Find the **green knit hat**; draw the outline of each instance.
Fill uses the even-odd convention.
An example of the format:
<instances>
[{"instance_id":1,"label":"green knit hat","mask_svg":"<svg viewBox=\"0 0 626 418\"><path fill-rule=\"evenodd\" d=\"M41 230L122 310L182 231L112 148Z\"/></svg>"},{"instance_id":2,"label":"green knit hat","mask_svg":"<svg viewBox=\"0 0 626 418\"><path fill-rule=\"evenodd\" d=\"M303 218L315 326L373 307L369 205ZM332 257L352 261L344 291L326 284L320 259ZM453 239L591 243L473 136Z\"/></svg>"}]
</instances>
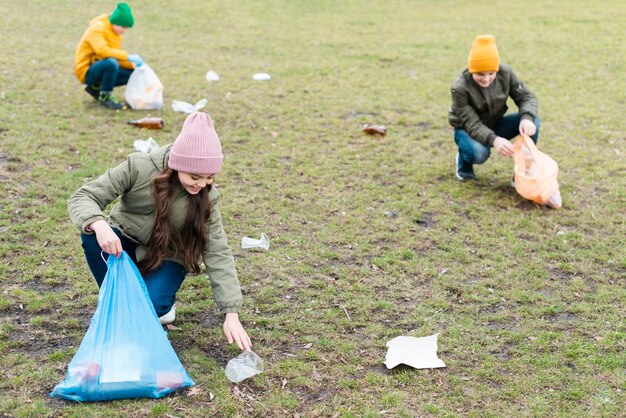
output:
<instances>
[{"instance_id":1,"label":"green knit hat","mask_svg":"<svg viewBox=\"0 0 626 418\"><path fill-rule=\"evenodd\" d=\"M113 24L124 27L133 27L134 23L134 19L130 7L125 3L118 3L116 8L110 16L109 21Z\"/></svg>"}]
</instances>

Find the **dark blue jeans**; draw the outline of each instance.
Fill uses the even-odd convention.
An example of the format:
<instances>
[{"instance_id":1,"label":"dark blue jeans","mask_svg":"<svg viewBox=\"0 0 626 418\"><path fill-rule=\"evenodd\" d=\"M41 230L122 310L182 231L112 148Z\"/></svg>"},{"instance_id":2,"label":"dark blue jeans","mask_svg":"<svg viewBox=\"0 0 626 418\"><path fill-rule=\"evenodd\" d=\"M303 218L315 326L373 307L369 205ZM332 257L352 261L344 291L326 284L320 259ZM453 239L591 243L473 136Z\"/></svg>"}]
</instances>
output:
<instances>
[{"instance_id":1,"label":"dark blue jeans","mask_svg":"<svg viewBox=\"0 0 626 418\"><path fill-rule=\"evenodd\" d=\"M491 146L485 146L473 138L463 129L456 128L454 132L454 138L459 150L459 154L461 158L465 163L474 164L482 164L489 158L491 150ZM496 135L510 140L519 135L519 125L521 118L518 113L513 113L500 119L493 129ZM538 140L540 124L540 120L538 116L534 122L537 128L535 133L531 138L536 145Z\"/></svg>"},{"instance_id":2,"label":"dark blue jeans","mask_svg":"<svg viewBox=\"0 0 626 418\"><path fill-rule=\"evenodd\" d=\"M147 288L150 298L158 316L166 314L171 308L175 301L175 295L185 279L187 272L185 268L180 264L173 261L164 261L162 265L155 271L143 278ZM85 234L81 234L82 245L88 265L99 287L101 286L107 271L107 265L105 261L109 255L102 251L97 241L95 234ZM120 237L123 249L131 258L135 264L137 263L136 256L136 245L122 235L116 227L112 230Z\"/></svg>"},{"instance_id":3,"label":"dark blue jeans","mask_svg":"<svg viewBox=\"0 0 626 418\"><path fill-rule=\"evenodd\" d=\"M85 84L93 85L95 86L100 85L100 91L107 92L113 91L113 88L117 86L126 85L130 76L133 71L125 68L120 67L118 59L113 58L108 58L98 61L91 65L86 74Z\"/></svg>"}]
</instances>

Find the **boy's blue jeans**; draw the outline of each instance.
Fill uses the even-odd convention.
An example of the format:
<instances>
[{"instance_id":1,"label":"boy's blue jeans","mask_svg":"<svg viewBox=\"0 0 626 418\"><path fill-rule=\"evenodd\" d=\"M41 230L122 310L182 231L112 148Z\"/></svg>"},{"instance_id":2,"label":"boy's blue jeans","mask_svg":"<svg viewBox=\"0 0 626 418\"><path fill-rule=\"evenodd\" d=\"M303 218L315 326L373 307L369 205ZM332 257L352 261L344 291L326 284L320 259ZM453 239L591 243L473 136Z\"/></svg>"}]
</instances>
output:
<instances>
[{"instance_id":1,"label":"boy's blue jeans","mask_svg":"<svg viewBox=\"0 0 626 418\"><path fill-rule=\"evenodd\" d=\"M489 158L491 150L491 146L486 146L474 139L463 129L457 128L454 131L454 140L458 147L460 156L462 161L467 164L482 164ZM519 125L521 118L518 112L505 116L501 118L493 129L496 135L510 140L519 135ZM540 120L538 116L534 122L537 128L535 133L531 138L536 145L538 140L540 124Z\"/></svg>"},{"instance_id":2,"label":"boy's blue jeans","mask_svg":"<svg viewBox=\"0 0 626 418\"><path fill-rule=\"evenodd\" d=\"M180 264L173 261L164 261L162 265L155 271L143 278L147 288L150 298L158 316L162 316L169 312L175 301L175 295L185 279L187 272L185 268ZM95 234L86 234L81 234L82 245L88 265L99 287L101 286L107 271L107 265L102 256L105 260L110 256L102 251L97 241ZM122 235L116 227L112 230L120 237L123 249L131 258L135 264L137 263L135 250L136 245Z\"/></svg>"},{"instance_id":3,"label":"boy's blue jeans","mask_svg":"<svg viewBox=\"0 0 626 418\"><path fill-rule=\"evenodd\" d=\"M113 88L117 86L126 85L130 76L133 71L125 68L120 67L118 59L113 58L108 58L98 61L91 65L86 74L85 80L85 84L96 86L100 85L100 91L107 92L113 91Z\"/></svg>"}]
</instances>

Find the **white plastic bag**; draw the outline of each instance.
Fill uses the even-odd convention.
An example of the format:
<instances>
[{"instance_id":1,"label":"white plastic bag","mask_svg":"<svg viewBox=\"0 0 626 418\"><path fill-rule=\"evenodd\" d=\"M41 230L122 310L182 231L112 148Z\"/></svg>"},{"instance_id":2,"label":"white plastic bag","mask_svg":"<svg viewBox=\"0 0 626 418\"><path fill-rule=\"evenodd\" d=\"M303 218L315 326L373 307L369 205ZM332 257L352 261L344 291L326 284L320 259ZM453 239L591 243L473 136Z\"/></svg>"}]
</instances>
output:
<instances>
[{"instance_id":1,"label":"white plastic bag","mask_svg":"<svg viewBox=\"0 0 626 418\"><path fill-rule=\"evenodd\" d=\"M156 143L152 137L150 137L146 140L140 140L142 139L135 140L133 144L136 151L146 153L150 153L151 151L159 149L159 147L158 143Z\"/></svg>"},{"instance_id":2,"label":"white plastic bag","mask_svg":"<svg viewBox=\"0 0 626 418\"><path fill-rule=\"evenodd\" d=\"M271 79L271 75L266 73L257 73L252 76L253 80L260 81L266 81Z\"/></svg>"},{"instance_id":3,"label":"white plastic bag","mask_svg":"<svg viewBox=\"0 0 626 418\"><path fill-rule=\"evenodd\" d=\"M211 70L207 72L205 76L206 80L209 82L219 81L220 79L219 75L215 72L215 71Z\"/></svg>"},{"instance_id":4,"label":"white plastic bag","mask_svg":"<svg viewBox=\"0 0 626 418\"><path fill-rule=\"evenodd\" d=\"M245 236L242 238L241 247L243 249L261 248L267 251L269 248L269 240L266 234L262 233L260 239L256 239Z\"/></svg>"},{"instance_id":5,"label":"white plastic bag","mask_svg":"<svg viewBox=\"0 0 626 418\"><path fill-rule=\"evenodd\" d=\"M144 110L153 109L161 109L163 106L163 86L156 74L151 67L144 63L144 64L138 67L134 70L129 78L126 88L125 95L125 100L131 108Z\"/></svg>"},{"instance_id":6,"label":"white plastic bag","mask_svg":"<svg viewBox=\"0 0 626 418\"><path fill-rule=\"evenodd\" d=\"M188 103L183 101L175 100L172 103L172 110L179 112L187 113L189 114L200 110L205 107L208 102L208 99L204 98L194 104Z\"/></svg>"}]
</instances>

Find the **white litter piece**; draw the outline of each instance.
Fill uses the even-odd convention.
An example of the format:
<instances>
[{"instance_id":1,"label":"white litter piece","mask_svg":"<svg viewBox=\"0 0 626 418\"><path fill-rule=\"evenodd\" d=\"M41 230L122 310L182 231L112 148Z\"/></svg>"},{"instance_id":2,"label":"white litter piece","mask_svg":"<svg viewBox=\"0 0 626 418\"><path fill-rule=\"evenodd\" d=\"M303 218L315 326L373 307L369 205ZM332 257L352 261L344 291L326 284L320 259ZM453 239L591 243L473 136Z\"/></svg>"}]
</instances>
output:
<instances>
[{"instance_id":1,"label":"white litter piece","mask_svg":"<svg viewBox=\"0 0 626 418\"><path fill-rule=\"evenodd\" d=\"M234 383L238 383L257 374L261 373L264 369L263 361L257 354L251 351L245 351L228 362L225 371L227 378Z\"/></svg>"},{"instance_id":2,"label":"white litter piece","mask_svg":"<svg viewBox=\"0 0 626 418\"><path fill-rule=\"evenodd\" d=\"M252 76L253 80L262 81L270 80L271 78L270 74L264 73L257 73Z\"/></svg>"},{"instance_id":3,"label":"white litter piece","mask_svg":"<svg viewBox=\"0 0 626 418\"><path fill-rule=\"evenodd\" d=\"M260 239L256 239L245 236L242 239L241 245L242 249L261 248L267 251L269 248L269 240L266 234L262 232Z\"/></svg>"},{"instance_id":4,"label":"white litter piece","mask_svg":"<svg viewBox=\"0 0 626 418\"><path fill-rule=\"evenodd\" d=\"M193 105L189 103L183 101L175 100L172 103L172 109L177 112L192 113L201 109L205 107L208 101L205 97Z\"/></svg>"},{"instance_id":5,"label":"white litter piece","mask_svg":"<svg viewBox=\"0 0 626 418\"><path fill-rule=\"evenodd\" d=\"M149 153L154 150L156 150L160 148L158 144L154 141L152 137L150 137L146 140L135 140L133 144L135 150L139 152L148 153Z\"/></svg>"},{"instance_id":6,"label":"white litter piece","mask_svg":"<svg viewBox=\"0 0 626 418\"><path fill-rule=\"evenodd\" d=\"M215 71L211 70L207 72L205 76L206 80L209 82L219 81L220 79L220 77Z\"/></svg>"},{"instance_id":7,"label":"white litter piece","mask_svg":"<svg viewBox=\"0 0 626 418\"><path fill-rule=\"evenodd\" d=\"M437 357L437 339L439 334L435 334L430 336L420 338L408 336L399 336L386 343L388 350L386 354L386 359L384 363L388 369L394 368L400 364L404 364L419 369L447 367L442 360Z\"/></svg>"}]
</instances>

